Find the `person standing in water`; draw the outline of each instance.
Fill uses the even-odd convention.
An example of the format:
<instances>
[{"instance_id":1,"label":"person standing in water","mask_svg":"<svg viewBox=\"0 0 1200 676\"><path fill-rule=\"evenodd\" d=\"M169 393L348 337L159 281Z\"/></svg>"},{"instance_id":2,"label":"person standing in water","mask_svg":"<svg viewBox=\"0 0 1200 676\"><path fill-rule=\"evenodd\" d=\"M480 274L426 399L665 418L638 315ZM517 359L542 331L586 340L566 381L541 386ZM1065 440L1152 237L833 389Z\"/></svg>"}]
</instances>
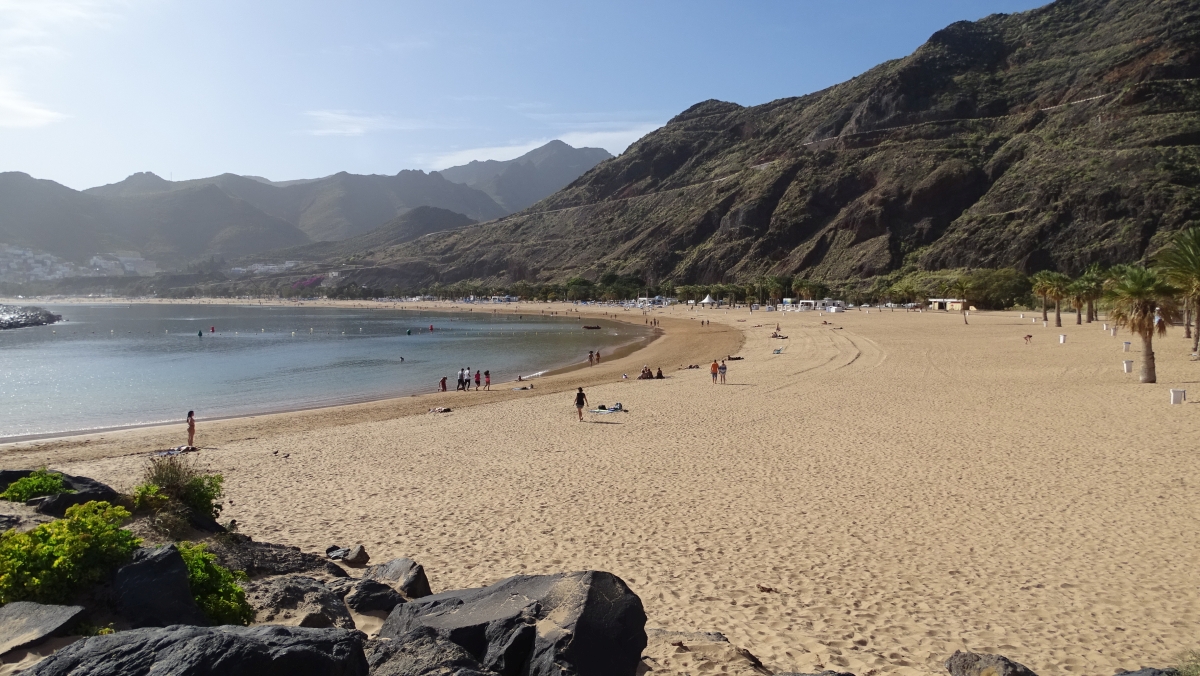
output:
<instances>
[{"instance_id":1,"label":"person standing in water","mask_svg":"<svg viewBox=\"0 0 1200 676\"><path fill-rule=\"evenodd\" d=\"M582 412L588 403L587 397L584 393L583 388L579 387L575 397L575 406L577 409L578 421L583 422Z\"/></svg>"},{"instance_id":2,"label":"person standing in water","mask_svg":"<svg viewBox=\"0 0 1200 676\"><path fill-rule=\"evenodd\" d=\"M188 446L194 446L195 424L194 411L189 411L187 415L188 441Z\"/></svg>"}]
</instances>

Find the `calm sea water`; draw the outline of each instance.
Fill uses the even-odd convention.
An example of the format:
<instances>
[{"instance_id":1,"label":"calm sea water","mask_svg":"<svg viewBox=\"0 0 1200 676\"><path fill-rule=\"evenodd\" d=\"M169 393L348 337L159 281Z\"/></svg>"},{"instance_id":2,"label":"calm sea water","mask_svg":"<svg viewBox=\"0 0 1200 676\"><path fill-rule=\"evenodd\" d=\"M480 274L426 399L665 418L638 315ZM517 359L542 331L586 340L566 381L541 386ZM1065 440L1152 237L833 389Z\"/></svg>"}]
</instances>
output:
<instances>
[{"instance_id":1,"label":"calm sea water","mask_svg":"<svg viewBox=\"0 0 1200 676\"><path fill-rule=\"evenodd\" d=\"M0 438L183 420L190 408L202 419L338 404L433 391L440 377L447 376L452 391L460 367L492 371L493 385L585 359L589 349L607 351L647 334L641 327L589 319L603 330L582 330L580 320L531 314L518 315L484 306L455 314L379 309L201 305L45 305L68 321L50 326L0 331Z\"/></svg>"}]
</instances>

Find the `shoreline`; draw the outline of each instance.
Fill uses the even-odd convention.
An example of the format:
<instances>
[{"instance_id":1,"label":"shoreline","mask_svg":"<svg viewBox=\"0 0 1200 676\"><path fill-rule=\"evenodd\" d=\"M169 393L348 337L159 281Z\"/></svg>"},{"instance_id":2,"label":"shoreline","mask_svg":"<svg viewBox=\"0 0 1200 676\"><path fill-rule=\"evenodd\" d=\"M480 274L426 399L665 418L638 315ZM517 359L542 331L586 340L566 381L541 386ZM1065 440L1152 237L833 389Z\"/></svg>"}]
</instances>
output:
<instances>
[{"instance_id":1,"label":"shoreline","mask_svg":"<svg viewBox=\"0 0 1200 676\"><path fill-rule=\"evenodd\" d=\"M199 424L266 416L335 409L351 406L386 402L424 396L431 393L425 391L407 391L378 396L367 395L361 398L351 398L331 403L323 403L242 412L196 419ZM135 423L110 426L18 435L0 436L0 452L9 445L35 441L45 441L114 433L124 431L168 426L181 424L176 420ZM345 304L353 304L353 309L418 311L440 313L464 313L472 308L465 309L455 303L453 307L431 307L399 308L383 304L376 307L360 307L361 301L332 301L327 305L308 304L308 307L328 307L352 309ZM619 359L630 355L650 345L661 335L661 331L650 329L650 333L622 343L612 349L606 359ZM529 382L552 376L565 374L588 366L586 362L570 362L537 371L521 380L493 381L493 387L506 386L510 383ZM214 304L207 301L224 299L199 299L191 303L162 302L146 299L114 299L113 305L153 304L160 305L185 305ZM602 316L597 319L607 319L620 324L637 324L617 317ZM75 300L55 303L59 305L90 305L94 303ZM269 307L243 303L218 303L243 307ZM270 306L291 305L295 303L282 302Z\"/></svg>"},{"instance_id":2,"label":"shoreline","mask_svg":"<svg viewBox=\"0 0 1200 676\"><path fill-rule=\"evenodd\" d=\"M571 363L546 370L538 376L521 381L538 385L533 390L516 390L510 387L520 381L493 382L493 390L465 393L458 391L413 393L359 401L198 419L201 430L217 428L224 431L260 426L265 421L280 432L296 423L302 428L323 428L343 417L345 424L374 420L383 420L427 414L429 408L444 407L454 409L470 408L523 397L553 394L581 385L587 387L620 378L622 372L637 371L635 355L643 354L665 341L670 341L671 332L660 326L648 335L633 339L614 348L599 366L591 367L585 362ZM591 317L636 326L635 316L623 317L622 307L576 306L572 303L516 304L494 308L487 304L471 307L457 302L439 301L412 303L376 303L372 301L334 301L300 302L280 300L251 303L241 299L207 298L183 302L172 299L103 299L70 298L55 301L58 305L87 304L237 305L248 307L286 306L400 310L442 313L460 313L486 309L502 309L508 314L557 312L559 316ZM40 453L87 449L86 457L102 457L105 452L93 453L103 446L117 446L121 455L177 446L181 442L138 451L128 450L127 445L141 440L156 443L170 435L182 436L173 431L184 426L182 422L170 421L117 426L98 429L15 436L0 439L0 458L6 461L22 452ZM654 310L656 318L665 323L679 321L684 313L673 313L669 310ZM42 463L73 462L69 457L48 457ZM734 353L741 344L730 346L725 339L722 348ZM566 382L590 371L582 383ZM464 394L486 396L462 400ZM197 434L203 448L205 435Z\"/></svg>"}]
</instances>

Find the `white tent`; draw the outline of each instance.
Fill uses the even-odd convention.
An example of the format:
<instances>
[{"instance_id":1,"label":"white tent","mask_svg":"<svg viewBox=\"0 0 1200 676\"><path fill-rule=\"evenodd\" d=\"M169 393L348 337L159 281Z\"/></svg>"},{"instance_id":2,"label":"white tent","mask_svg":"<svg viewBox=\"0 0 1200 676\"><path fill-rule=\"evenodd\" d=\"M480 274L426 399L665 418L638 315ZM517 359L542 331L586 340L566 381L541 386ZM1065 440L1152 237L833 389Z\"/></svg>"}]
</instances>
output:
<instances>
[{"instance_id":1,"label":"white tent","mask_svg":"<svg viewBox=\"0 0 1200 676\"><path fill-rule=\"evenodd\" d=\"M700 303L702 305L714 305L718 302L712 298L711 295L707 295Z\"/></svg>"}]
</instances>

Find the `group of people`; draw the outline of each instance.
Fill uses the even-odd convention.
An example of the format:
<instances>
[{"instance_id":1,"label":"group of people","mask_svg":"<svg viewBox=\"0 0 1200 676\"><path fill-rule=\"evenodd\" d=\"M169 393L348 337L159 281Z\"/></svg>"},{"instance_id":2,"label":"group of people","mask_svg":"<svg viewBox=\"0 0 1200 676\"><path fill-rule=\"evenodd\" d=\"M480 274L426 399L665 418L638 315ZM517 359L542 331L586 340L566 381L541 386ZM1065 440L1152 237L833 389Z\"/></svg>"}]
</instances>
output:
<instances>
[{"instance_id":1,"label":"group of people","mask_svg":"<svg viewBox=\"0 0 1200 676\"><path fill-rule=\"evenodd\" d=\"M588 360L589 366L596 365L600 363L601 359L600 350L595 350L593 351L589 351Z\"/></svg>"},{"instance_id":2,"label":"group of people","mask_svg":"<svg viewBox=\"0 0 1200 676\"><path fill-rule=\"evenodd\" d=\"M648 365L644 365L637 379L641 380L652 379L665 379L660 366L656 375Z\"/></svg>"},{"instance_id":3,"label":"group of people","mask_svg":"<svg viewBox=\"0 0 1200 676\"><path fill-rule=\"evenodd\" d=\"M714 384L718 383L725 384L726 382L727 367L724 360L718 362L715 358L710 367L711 377Z\"/></svg>"},{"instance_id":4,"label":"group of people","mask_svg":"<svg viewBox=\"0 0 1200 676\"><path fill-rule=\"evenodd\" d=\"M458 377L456 391L471 391L472 372L470 367L462 368L458 373ZM490 390L490 385L491 379L489 370L481 371L475 370L473 376L475 391L479 391L481 384L485 391ZM438 392L447 392L447 377L442 377L439 383Z\"/></svg>"}]
</instances>

